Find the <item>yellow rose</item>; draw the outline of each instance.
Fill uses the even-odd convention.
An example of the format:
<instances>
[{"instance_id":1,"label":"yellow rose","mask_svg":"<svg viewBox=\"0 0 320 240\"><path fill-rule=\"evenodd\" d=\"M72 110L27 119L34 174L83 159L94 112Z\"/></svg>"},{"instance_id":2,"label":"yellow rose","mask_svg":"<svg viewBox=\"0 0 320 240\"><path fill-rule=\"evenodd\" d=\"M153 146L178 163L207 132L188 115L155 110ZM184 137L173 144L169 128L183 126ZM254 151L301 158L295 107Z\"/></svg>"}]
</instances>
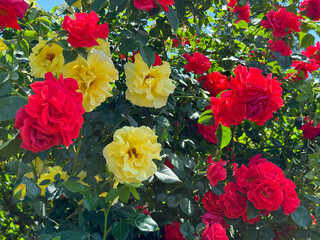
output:
<instances>
[{"instance_id":1,"label":"yellow rose","mask_svg":"<svg viewBox=\"0 0 320 240\"><path fill-rule=\"evenodd\" d=\"M38 156L36 159L32 161L32 164L35 170L36 176L38 176L48 171L48 167L46 166L45 165L45 161L42 161ZM28 172L30 173L26 173L24 176L31 179L35 179L34 172Z\"/></svg>"},{"instance_id":2,"label":"yellow rose","mask_svg":"<svg viewBox=\"0 0 320 240\"><path fill-rule=\"evenodd\" d=\"M152 160L154 159L161 160L160 156L161 144L157 143L157 137L152 129L145 126L136 128L134 127L124 127L116 131L113 136L113 141L104 148L103 153L109 169L114 175L115 180L121 183L131 183L136 182L138 183L148 179L151 176L157 171L157 166Z\"/></svg>"},{"instance_id":3,"label":"yellow rose","mask_svg":"<svg viewBox=\"0 0 320 240\"><path fill-rule=\"evenodd\" d=\"M45 73L50 72L51 72L56 76L58 77L61 73L62 68L64 64L63 49L62 47L55 43L51 43L47 45L47 41L43 40L39 40L39 43L33 48L29 58L30 62L31 72L32 75L36 77L44 77Z\"/></svg>"},{"instance_id":4,"label":"yellow rose","mask_svg":"<svg viewBox=\"0 0 320 240\"><path fill-rule=\"evenodd\" d=\"M83 106L86 112L90 112L96 107L106 100L106 98L111 96L112 86L109 84L118 79L118 71L116 70L112 61L105 53L99 50L93 49L87 56L87 62L83 57L79 56L76 60L65 65L62 72L65 78L73 78L78 81L79 85L79 89L83 94Z\"/></svg>"},{"instance_id":5,"label":"yellow rose","mask_svg":"<svg viewBox=\"0 0 320 240\"><path fill-rule=\"evenodd\" d=\"M26 194L26 185L22 183L20 184L16 187L16 188L13 193L13 195L17 200L21 200L25 198Z\"/></svg>"},{"instance_id":6,"label":"yellow rose","mask_svg":"<svg viewBox=\"0 0 320 240\"><path fill-rule=\"evenodd\" d=\"M166 105L168 96L174 91L175 87L172 81L169 77L171 72L169 63L165 62L160 66L148 68L147 64L143 61L140 54L135 54L135 63L127 63L125 66L126 84L128 88L126 92L126 98L134 104L138 106L160 108Z\"/></svg>"},{"instance_id":7,"label":"yellow rose","mask_svg":"<svg viewBox=\"0 0 320 240\"><path fill-rule=\"evenodd\" d=\"M106 54L109 58L113 58L112 57L110 50L110 45L108 41L108 39L97 38L96 41L97 41L99 45L94 46L88 49L95 49L100 50Z\"/></svg>"},{"instance_id":8,"label":"yellow rose","mask_svg":"<svg viewBox=\"0 0 320 240\"><path fill-rule=\"evenodd\" d=\"M0 39L0 52L4 51L8 49L7 45L4 43L2 39Z\"/></svg>"},{"instance_id":9,"label":"yellow rose","mask_svg":"<svg viewBox=\"0 0 320 240\"><path fill-rule=\"evenodd\" d=\"M61 170L63 169L59 166L54 166L56 167L49 167L49 173L44 173L40 175L40 178L39 178L37 183L41 189L41 196L45 196L45 190L48 185L53 182L55 182L55 181L54 177L58 174L60 174L60 179L67 180L69 176L68 176L67 172ZM51 181L44 185L41 185L39 184L45 180L49 180Z\"/></svg>"}]
</instances>

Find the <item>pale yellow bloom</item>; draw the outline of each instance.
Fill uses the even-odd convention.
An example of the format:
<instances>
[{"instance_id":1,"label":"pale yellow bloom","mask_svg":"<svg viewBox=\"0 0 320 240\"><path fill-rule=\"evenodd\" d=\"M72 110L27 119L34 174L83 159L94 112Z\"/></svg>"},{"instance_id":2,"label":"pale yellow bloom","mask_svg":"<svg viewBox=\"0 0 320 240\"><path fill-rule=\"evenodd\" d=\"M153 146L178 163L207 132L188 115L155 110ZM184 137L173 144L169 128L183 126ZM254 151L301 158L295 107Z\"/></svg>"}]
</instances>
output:
<instances>
[{"instance_id":1,"label":"pale yellow bloom","mask_svg":"<svg viewBox=\"0 0 320 240\"><path fill-rule=\"evenodd\" d=\"M22 183L20 184L16 187L16 188L13 193L13 195L16 199L21 200L25 198L26 194L26 185Z\"/></svg>"},{"instance_id":2,"label":"pale yellow bloom","mask_svg":"<svg viewBox=\"0 0 320 240\"><path fill-rule=\"evenodd\" d=\"M42 174L43 173L48 172L48 168L49 167L45 166L45 161L42 161L38 156L36 159L32 161L32 164L35 170L36 176L38 176ZM34 172L28 172L30 173L26 173L24 176L29 178L31 179L35 179Z\"/></svg>"},{"instance_id":3,"label":"pale yellow bloom","mask_svg":"<svg viewBox=\"0 0 320 240\"><path fill-rule=\"evenodd\" d=\"M45 190L48 185L53 182L55 182L55 181L54 177L58 174L60 174L60 179L67 180L69 176L68 176L67 172L61 170L63 169L59 166L54 166L56 167L49 167L49 173L44 173L40 175L40 178L39 178L37 183L41 189L41 196L45 196ZM45 180L50 180L50 182L44 185L41 185L39 184Z\"/></svg>"},{"instance_id":4,"label":"pale yellow bloom","mask_svg":"<svg viewBox=\"0 0 320 240\"><path fill-rule=\"evenodd\" d=\"M97 41L99 45L94 46L88 49L95 49L100 50L106 54L109 58L113 58L112 57L110 50L110 45L108 41L108 39L97 38L96 41Z\"/></svg>"},{"instance_id":5,"label":"pale yellow bloom","mask_svg":"<svg viewBox=\"0 0 320 240\"><path fill-rule=\"evenodd\" d=\"M36 77L44 77L45 73L50 72L52 72L58 78L61 73L61 71L64 64L63 49L62 47L55 43L45 44L48 42L44 40L39 40L39 43L33 48L29 58L30 62L31 72L32 75Z\"/></svg>"},{"instance_id":6,"label":"pale yellow bloom","mask_svg":"<svg viewBox=\"0 0 320 240\"><path fill-rule=\"evenodd\" d=\"M168 96L174 91L175 87L172 81L169 77L171 72L169 63L165 62L160 66L148 68L147 64L143 61L140 54L135 54L135 63L127 63L125 66L126 84L128 88L126 92L126 98L134 104L138 106L159 108L165 106L167 102Z\"/></svg>"},{"instance_id":7,"label":"pale yellow bloom","mask_svg":"<svg viewBox=\"0 0 320 240\"><path fill-rule=\"evenodd\" d=\"M90 112L96 107L106 100L106 98L111 96L112 86L109 84L118 79L118 71L116 70L112 61L105 53L99 50L93 49L87 56L87 62L83 57L79 56L76 60L65 65L62 72L65 78L73 78L78 81L79 85L79 89L83 94L83 106L86 112Z\"/></svg>"},{"instance_id":8,"label":"pale yellow bloom","mask_svg":"<svg viewBox=\"0 0 320 240\"><path fill-rule=\"evenodd\" d=\"M114 177L117 182L124 183L141 182L148 179L151 176L157 171L157 166L152 160L154 159L161 160L160 156L161 144L157 143L157 137L152 129L143 125L142 127L124 127L116 131L113 136L113 141L104 148L103 153L109 169L114 175Z\"/></svg>"},{"instance_id":9,"label":"pale yellow bloom","mask_svg":"<svg viewBox=\"0 0 320 240\"><path fill-rule=\"evenodd\" d=\"M4 51L8 49L7 45L4 43L2 39L0 39L0 52Z\"/></svg>"}]
</instances>

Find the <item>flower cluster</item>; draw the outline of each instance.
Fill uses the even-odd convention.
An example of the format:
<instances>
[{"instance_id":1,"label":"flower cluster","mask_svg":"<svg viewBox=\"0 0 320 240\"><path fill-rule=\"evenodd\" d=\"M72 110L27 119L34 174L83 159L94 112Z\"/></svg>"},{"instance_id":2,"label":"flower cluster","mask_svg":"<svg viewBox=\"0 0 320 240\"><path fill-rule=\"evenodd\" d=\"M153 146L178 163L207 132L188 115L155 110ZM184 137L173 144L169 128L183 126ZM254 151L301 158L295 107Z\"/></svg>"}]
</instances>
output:
<instances>
[{"instance_id":1,"label":"flower cluster","mask_svg":"<svg viewBox=\"0 0 320 240\"><path fill-rule=\"evenodd\" d=\"M133 0L134 4L135 7L139 9L145 9L146 11L150 11L151 9L156 8L158 7L155 1L156 0ZM169 12L169 10L168 6L170 6L174 4L175 3L174 0L157 0L157 1L161 6L164 11Z\"/></svg>"},{"instance_id":2,"label":"flower cluster","mask_svg":"<svg viewBox=\"0 0 320 240\"><path fill-rule=\"evenodd\" d=\"M238 22L242 20L248 22L250 22L250 9L249 2L247 2L247 4L241 7L238 5L237 0L228 0L228 9L231 10L233 9L233 12L237 13L238 15L237 23Z\"/></svg>"},{"instance_id":3,"label":"flower cluster","mask_svg":"<svg viewBox=\"0 0 320 240\"><path fill-rule=\"evenodd\" d=\"M17 29L20 30L22 29L18 23L17 18L18 17L22 19L25 15L25 11L29 8L29 5L23 0L4 0L0 1L0 20L1 32L5 26L6 27Z\"/></svg>"},{"instance_id":4,"label":"flower cluster","mask_svg":"<svg viewBox=\"0 0 320 240\"><path fill-rule=\"evenodd\" d=\"M154 132L148 127L143 126L138 128L130 127L124 127L116 131L113 136L113 141L104 148L103 153L110 171L114 174L115 180L121 183L139 183L146 180L157 171L157 167L152 160L154 159L161 160L160 154L161 148L161 144L157 143L157 137Z\"/></svg>"},{"instance_id":5,"label":"flower cluster","mask_svg":"<svg viewBox=\"0 0 320 240\"><path fill-rule=\"evenodd\" d=\"M235 182L229 182L224 188L225 193L224 193L219 196L210 191L205 194L202 201L207 212L202 217L203 222L211 224L218 223L225 227L229 226L225 224L223 216L233 219L241 217L243 221L252 223L259 221L261 214L268 215L271 211L275 211L282 207L283 212L287 215L293 213L299 205L300 201L297 196L294 183L286 178L282 170L274 164L261 157L261 153L248 161L250 161L248 167L244 165L235 170ZM247 212L247 204L252 204L259 212L259 216L252 219L248 219Z\"/></svg>"},{"instance_id":6,"label":"flower cluster","mask_svg":"<svg viewBox=\"0 0 320 240\"><path fill-rule=\"evenodd\" d=\"M183 54L183 56L189 63L184 66L184 67L188 73L189 72L193 71L196 74L202 74L210 69L211 65L211 64L208 58L202 54L198 52L194 52L193 57L186 53Z\"/></svg>"},{"instance_id":7,"label":"flower cluster","mask_svg":"<svg viewBox=\"0 0 320 240\"><path fill-rule=\"evenodd\" d=\"M272 78L271 73L266 77L263 76L260 69L254 68L248 68L240 65L234 70L235 78L231 76L230 85L231 90L226 91L221 93L221 98L213 97L211 99L211 107L216 123L221 123L225 126L236 125L241 123L243 119L247 119L257 123L258 125L262 125L273 116L273 112L277 111L283 104L281 83L276 80L276 78Z\"/></svg>"},{"instance_id":8,"label":"flower cluster","mask_svg":"<svg viewBox=\"0 0 320 240\"><path fill-rule=\"evenodd\" d=\"M169 79L171 73L170 66L168 62L163 62L161 66L156 66L149 68L142 58L140 54L134 55L135 61L134 63L127 63L125 66L126 84L128 88L126 92L126 98L134 104L138 106L160 108L166 105L168 97L174 90L175 86L170 78Z\"/></svg>"},{"instance_id":9,"label":"flower cluster","mask_svg":"<svg viewBox=\"0 0 320 240\"><path fill-rule=\"evenodd\" d=\"M73 139L77 138L83 122L83 116L84 110L82 106L82 94L77 92L78 86L77 82L71 78L67 78L63 79L62 74L58 82L50 72L45 75L45 81L42 81L31 84L31 87L35 94L29 97L29 103L22 108L18 110L15 120L15 128L20 129L20 137L22 140L21 147L36 153L40 151L46 150L53 146L57 146L61 143L68 147L71 144Z\"/></svg>"}]
</instances>

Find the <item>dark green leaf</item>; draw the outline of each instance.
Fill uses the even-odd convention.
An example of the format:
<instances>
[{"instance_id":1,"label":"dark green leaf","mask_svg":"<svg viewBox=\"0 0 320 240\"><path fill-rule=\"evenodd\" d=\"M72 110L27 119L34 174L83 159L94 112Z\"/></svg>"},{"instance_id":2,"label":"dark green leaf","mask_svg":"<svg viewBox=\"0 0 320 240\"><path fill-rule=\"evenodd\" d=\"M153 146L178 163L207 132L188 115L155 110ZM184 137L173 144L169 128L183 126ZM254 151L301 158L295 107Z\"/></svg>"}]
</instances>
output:
<instances>
[{"instance_id":1,"label":"dark green leaf","mask_svg":"<svg viewBox=\"0 0 320 240\"><path fill-rule=\"evenodd\" d=\"M121 40L119 48L120 52L124 53L136 51L138 48L138 44L136 40L137 39L131 38L125 38Z\"/></svg>"},{"instance_id":2,"label":"dark green leaf","mask_svg":"<svg viewBox=\"0 0 320 240\"><path fill-rule=\"evenodd\" d=\"M9 81L4 82L6 83L0 84L0 96L3 96L9 94L11 91L13 86L11 82Z\"/></svg>"},{"instance_id":3,"label":"dark green leaf","mask_svg":"<svg viewBox=\"0 0 320 240\"><path fill-rule=\"evenodd\" d=\"M1 99L0 102L0 121L4 121L13 119L15 116L17 111L21 108L27 103L25 99L17 96L9 96L11 97L6 97Z\"/></svg>"},{"instance_id":4,"label":"dark green leaf","mask_svg":"<svg viewBox=\"0 0 320 240\"><path fill-rule=\"evenodd\" d=\"M166 15L175 33L176 32L177 32L179 25L179 19L175 11L170 7L167 8L169 8L169 12L166 12Z\"/></svg>"},{"instance_id":5,"label":"dark green leaf","mask_svg":"<svg viewBox=\"0 0 320 240\"><path fill-rule=\"evenodd\" d=\"M97 0L93 1L93 2L91 6L91 10L95 12L99 12L104 6L107 2L107 0Z\"/></svg>"},{"instance_id":6,"label":"dark green leaf","mask_svg":"<svg viewBox=\"0 0 320 240\"><path fill-rule=\"evenodd\" d=\"M36 214L42 218L45 218L46 216L46 207L44 202L40 201L37 201L33 203L34 211L35 209Z\"/></svg>"},{"instance_id":7,"label":"dark green leaf","mask_svg":"<svg viewBox=\"0 0 320 240\"><path fill-rule=\"evenodd\" d=\"M154 54L153 50L146 46L142 46L141 48L140 46L140 53L143 60L148 66L150 69L153 64L154 64L155 60L155 52Z\"/></svg>"},{"instance_id":8,"label":"dark green leaf","mask_svg":"<svg viewBox=\"0 0 320 240\"><path fill-rule=\"evenodd\" d=\"M61 240L83 240L87 239L87 235L83 233L74 231L61 231L63 232L59 232L56 236L61 236Z\"/></svg>"},{"instance_id":9,"label":"dark green leaf","mask_svg":"<svg viewBox=\"0 0 320 240\"><path fill-rule=\"evenodd\" d=\"M63 63L66 64L70 62L75 61L77 59L78 55L77 51L73 50L69 51L65 50L63 50L63 54L65 62Z\"/></svg>"},{"instance_id":10,"label":"dark green leaf","mask_svg":"<svg viewBox=\"0 0 320 240\"><path fill-rule=\"evenodd\" d=\"M164 165L161 165L158 170L155 174L158 179L162 182L167 183L173 183L180 182L180 180L177 176L171 169Z\"/></svg>"},{"instance_id":11,"label":"dark green leaf","mask_svg":"<svg viewBox=\"0 0 320 240\"><path fill-rule=\"evenodd\" d=\"M99 202L99 198L96 192L97 191L87 191L84 195L83 200L84 206L88 209L86 210L91 211L95 209L96 209Z\"/></svg>"},{"instance_id":12,"label":"dark green leaf","mask_svg":"<svg viewBox=\"0 0 320 240\"><path fill-rule=\"evenodd\" d=\"M315 38L315 36L311 34L306 34L302 39L300 43L301 47L305 47L306 48L314 44Z\"/></svg>"},{"instance_id":13,"label":"dark green leaf","mask_svg":"<svg viewBox=\"0 0 320 240\"><path fill-rule=\"evenodd\" d=\"M292 220L297 224L302 227L310 227L312 222L312 218L311 218L309 210L304 207L300 205L291 215Z\"/></svg>"},{"instance_id":14,"label":"dark green leaf","mask_svg":"<svg viewBox=\"0 0 320 240\"><path fill-rule=\"evenodd\" d=\"M77 2L77 0L65 0L68 5L71 6L73 6L71 5Z\"/></svg>"},{"instance_id":15,"label":"dark green leaf","mask_svg":"<svg viewBox=\"0 0 320 240\"><path fill-rule=\"evenodd\" d=\"M179 200L180 207L184 213L190 216L192 216L195 210L195 207L193 203L190 199L186 198L183 198Z\"/></svg>"},{"instance_id":16,"label":"dark green leaf","mask_svg":"<svg viewBox=\"0 0 320 240\"><path fill-rule=\"evenodd\" d=\"M156 231L158 230L158 226L156 222L148 215L146 215L142 213L136 213L133 217L129 219L129 224L136 227L141 231L146 232L151 232Z\"/></svg>"},{"instance_id":17,"label":"dark green leaf","mask_svg":"<svg viewBox=\"0 0 320 240\"><path fill-rule=\"evenodd\" d=\"M290 56L283 56L280 52L274 51L273 54L276 58L278 62L278 63L281 67L283 69L287 69L291 67L292 63Z\"/></svg>"},{"instance_id":18,"label":"dark green leaf","mask_svg":"<svg viewBox=\"0 0 320 240\"><path fill-rule=\"evenodd\" d=\"M123 203L127 203L130 195L130 192L129 187L125 186L122 186L119 190L119 198Z\"/></svg>"},{"instance_id":19,"label":"dark green leaf","mask_svg":"<svg viewBox=\"0 0 320 240\"><path fill-rule=\"evenodd\" d=\"M26 186L26 192L27 190L26 196L31 199L35 199L36 197L40 195L41 191L40 187L34 182L28 178L24 177L22 179L22 184L23 182Z\"/></svg>"},{"instance_id":20,"label":"dark green leaf","mask_svg":"<svg viewBox=\"0 0 320 240\"><path fill-rule=\"evenodd\" d=\"M113 224L112 229L112 233L113 237L117 240L126 240L129 233L129 229L130 229L128 224L125 220L121 219L119 220L121 221L117 221Z\"/></svg>"},{"instance_id":21,"label":"dark green leaf","mask_svg":"<svg viewBox=\"0 0 320 240\"><path fill-rule=\"evenodd\" d=\"M20 139L16 139L16 135L1 145L0 150L0 156L9 157L16 154L21 151L20 144L21 146L21 141Z\"/></svg>"},{"instance_id":22,"label":"dark green leaf","mask_svg":"<svg viewBox=\"0 0 320 240\"><path fill-rule=\"evenodd\" d=\"M105 201L109 202L113 202L115 198L116 199L119 195L119 189L111 189L107 194L106 199L105 197Z\"/></svg>"},{"instance_id":23,"label":"dark green leaf","mask_svg":"<svg viewBox=\"0 0 320 240\"><path fill-rule=\"evenodd\" d=\"M217 143L217 145L219 149L223 149L225 147L230 143L232 135L232 133L229 127L226 127L220 124L219 125L216 131Z\"/></svg>"},{"instance_id":24,"label":"dark green leaf","mask_svg":"<svg viewBox=\"0 0 320 240\"><path fill-rule=\"evenodd\" d=\"M206 110L206 111L202 113L198 121L199 124L202 124L207 126L211 126L215 124L214 115L213 117L212 110Z\"/></svg>"},{"instance_id":25,"label":"dark green leaf","mask_svg":"<svg viewBox=\"0 0 320 240\"><path fill-rule=\"evenodd\" d=\"M259 212L250 201L247 201L247 213L248 219L251 219L255 218L259 216Z\"/></svg>"},{"instance_id":26,"label":"dark green leaf","mask_svg":"<svg viewBox=\"0 0 320 240\"><path fill-rule=\"evenodd\" d=\"M195 232L195 230L194 226L191 225L189 220L188 220L184 222L180 225L180 231L184 237L188 236L192 236Z\"/></svg>"},{"instance_id":27,"label":"dark green leaf","mask_svg":"<svg viewBox=\"0 0 320 240\"><path fill-rule=\"evenodd\" d=\"M64 49L69 51L70 49L70 47L68 41L64 39L61 39L56 42Z\"/></svg>"},{"instance_id":28,"label":"dark green leaf","mask_svg":"<svg viewBox=\"0 0 320 240\"><path fill-rule=\"evenodd\" d=\"M89 192L89 188L78 182L72 181L66 181L62 183L62 186L73 192L82 194L83 195L88 194Z\"/></svg>"},{"instance_id":29,"label":"dark green leaf","mask_svg":"<svg viewBox=\"0 0 320 240\"><path fill-rule=\"evenodd\" d=\"M113 9L117 7L127 1L128 0L111 0L110 3L110 8Z\"/></svg>"}]
</instances>

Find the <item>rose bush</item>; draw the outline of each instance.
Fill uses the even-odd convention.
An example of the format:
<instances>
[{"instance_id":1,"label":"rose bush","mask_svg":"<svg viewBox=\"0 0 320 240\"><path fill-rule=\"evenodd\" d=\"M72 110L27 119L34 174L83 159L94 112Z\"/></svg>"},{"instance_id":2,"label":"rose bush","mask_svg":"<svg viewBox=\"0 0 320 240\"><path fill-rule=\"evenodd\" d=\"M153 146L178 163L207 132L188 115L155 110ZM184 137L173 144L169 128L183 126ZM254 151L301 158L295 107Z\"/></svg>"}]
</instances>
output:
<instances>
[{"instance_id":1,"label":"rose bush","mask_svg":"<svg viewBox=\"0 0 320 240\"><path fill-rule=\"evenodd\" d=\"M319 239L320 231L315 222L319 220L319 150L320 45L317 1L272 1L112 0L69 0L48 12L32 1L0 0L0 136L0 221L1 239L113 239L117 240L134 239L235 239L239 240L276 239Z\"/></svg>"}]
</instances>

